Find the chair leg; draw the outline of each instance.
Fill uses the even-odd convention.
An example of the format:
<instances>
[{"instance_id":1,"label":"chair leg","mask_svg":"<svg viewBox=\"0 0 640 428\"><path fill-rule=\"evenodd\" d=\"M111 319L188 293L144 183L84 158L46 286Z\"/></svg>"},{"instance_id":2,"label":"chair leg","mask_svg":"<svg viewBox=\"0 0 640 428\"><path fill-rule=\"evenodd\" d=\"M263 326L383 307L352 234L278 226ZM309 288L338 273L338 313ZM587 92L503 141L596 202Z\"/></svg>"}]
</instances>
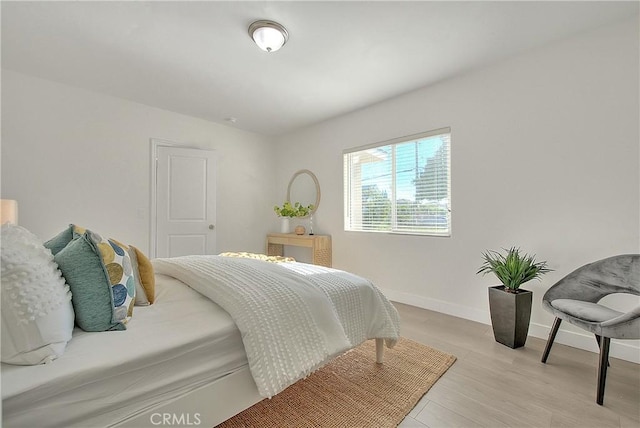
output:
<instances>
[{"instance_id":1,"label":"chair leg","mask_svg":"<svg viewBox=\"0 0 640 428\"><path fill-rule=\"evenodd\" d=\"M595 335L596 341L600 350L601 347L601 336L596 334ZM608 360L607 361L607 367L610 367L610 364Z\"/></svg>"},{"instance_id":2,"label":"chair leg","mask_svg":"<svg viewBox=\"0 0 640 428\"><path fill-rule=\"evenodd\" d=\"M541 360L542 363L546 363L549 354L559 328L562 321L560 318L556 317L553 324L549 334L548 340Z\"/></svg>"},{"instance_id":3,"label":"chair leg","mask_svg":"<svg viewBox=\"0 0 640 428\"><path fill-rule=\"evenodd\" d=\"M601 337L600 344L599 373L598 371L597 401L596 401L598 405L603 405L604 394L605 390L607 367L609 350L610 346L610 338L606 337Z\"/></svg>"}]
</instances>

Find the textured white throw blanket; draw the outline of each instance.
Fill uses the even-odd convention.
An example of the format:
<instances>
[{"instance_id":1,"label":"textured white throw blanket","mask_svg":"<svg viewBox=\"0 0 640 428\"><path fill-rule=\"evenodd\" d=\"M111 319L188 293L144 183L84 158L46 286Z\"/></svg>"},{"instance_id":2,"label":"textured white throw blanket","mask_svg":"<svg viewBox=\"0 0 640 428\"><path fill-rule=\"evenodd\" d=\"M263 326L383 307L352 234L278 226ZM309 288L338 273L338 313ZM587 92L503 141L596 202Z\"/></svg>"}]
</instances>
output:
<instances>
[{"instance_id":1,"label":"textured white throw blanket","mask_svg":"<svg viewBox=\"0 0 640 428\"><path fill-rule=\"evenodd\" d=\"M157 273L168 275L180 280L218 304L230 314L241 332L252 375L262 396L271 397L338 355L368 339L384 338L388 347L393 346L399 337L399 317L397 311L377 288L365 279L343 271L300 263L276 264L250 259L215 256L185 256L168 259L154 259L153 264Z\"/></svg>"}]
</instances>

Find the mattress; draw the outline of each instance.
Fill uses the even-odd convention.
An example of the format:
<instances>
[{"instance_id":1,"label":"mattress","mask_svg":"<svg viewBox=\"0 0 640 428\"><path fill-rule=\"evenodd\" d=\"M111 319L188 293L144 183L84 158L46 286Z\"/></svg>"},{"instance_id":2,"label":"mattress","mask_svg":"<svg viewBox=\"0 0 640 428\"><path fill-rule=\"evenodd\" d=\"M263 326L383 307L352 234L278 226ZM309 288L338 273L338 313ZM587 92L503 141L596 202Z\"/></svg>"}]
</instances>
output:
<instances>
[{"instance_id":1,"label":"mattress","mask_svg":"<svg viewBox=\"0 0 640 428\"><path fill-rule=\"evenodd\" d=\"M247 367L247 360L240 333L229 315L217 305L179 281L162 275L156 275L156 303L146 307L136 306L132 318L125 331L91 333L76 329L63 356L49 364L34 366L1 365L3 427L97 427L110 426L133 418L159 405L168 403L179 397Z\"/></svg>"}]
</instances>

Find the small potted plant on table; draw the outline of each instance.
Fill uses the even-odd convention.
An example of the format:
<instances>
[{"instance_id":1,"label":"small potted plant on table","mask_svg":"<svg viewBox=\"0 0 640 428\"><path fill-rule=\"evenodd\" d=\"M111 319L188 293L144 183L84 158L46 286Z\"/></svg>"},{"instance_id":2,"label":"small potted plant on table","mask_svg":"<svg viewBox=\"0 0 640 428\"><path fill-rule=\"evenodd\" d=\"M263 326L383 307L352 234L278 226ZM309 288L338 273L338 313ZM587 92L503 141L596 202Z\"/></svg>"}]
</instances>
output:
<instances>
[{"instance_id":1,"label":"small potted plant on table","mask_svg":"<svg viewBox=\"0 0 640 428\"><path fill-rule=\"evenodd\" d=\"M290 219L295 217L302 218L308 216L312 212L314 208L313 203L307 206L303 206L300 202L296 202L292 205L290 201L285 201L282 206L274 206L274 210L277 215L281 218L281 233L290 233Z\"/></svg>"},{"instance_id":2,"label":"small potted plant on table","mask_svg":"<svg viewBox=\"0 0 640 428\"><path fill-rule=\"evenodd\" d=\"M532 292L519 287L524 283L533 279L540 279L541 275L550 271L545 261L539 262L535 261L535 255L520 254L520 248L512 247L503 254L490 250L483 253L484 262L476 274L494 273L503 285L494 286L489 288L489 301L491 318L495 341L515 349L524 346L527 338L532 306Z\"/></svg>"}]
</instances>

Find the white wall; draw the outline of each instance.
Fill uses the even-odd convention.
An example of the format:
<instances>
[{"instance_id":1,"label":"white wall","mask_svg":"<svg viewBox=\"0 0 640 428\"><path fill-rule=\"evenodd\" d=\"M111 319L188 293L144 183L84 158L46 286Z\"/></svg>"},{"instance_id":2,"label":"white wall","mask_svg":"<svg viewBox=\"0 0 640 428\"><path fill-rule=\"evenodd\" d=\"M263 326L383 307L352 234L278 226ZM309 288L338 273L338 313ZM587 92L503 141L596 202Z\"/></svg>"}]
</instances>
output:
<instances>
[{"instance_id":1,"label":"white wall","mask_svg":"<svg viewBox=\"0 0 640 428\"><path fill-rule=\"evenodd\" d=\"M332 234L334 266L370 278L394 300L489 323L487 287L497 283L495 278L475 275L481 263L481 251L516 245L548 262L555 271L525 287L534 291L534 304L530 334L546 338L553 317L541 308L541 297L551 285L577 267L615 254L640 252L639 99L639 60L638 19L587 33L451 79L281 138L278 143L278 184L283 189L294 170L307 167L319 177L323 198L316 217L316 233ZM343 232L342 150L444 127L452 128L452 238L444 238ZM570 325L558 335L557 341L595 351L595 339ZM639 361L638 343L626 341L626 345L612 344L612 355Z\"/></svg>"},{"instance_id":2,"label":"white wall","mask_svg":"<svg viewBox=\"0 0 640 428\"><path fill-rule=\"evenodd\" d=\"M269 221L274 215L271 209L276 198L274 190L273 144L265 137L195 118L8 71L2 70L2 197L19 200L19 223L44 240L56 234L70 222L81 225L149 251L150 177L150 138L167 140L195 147L216 150L218 156L217 191L217 251L263 251Z\"/></svg>"}]
</instances>

